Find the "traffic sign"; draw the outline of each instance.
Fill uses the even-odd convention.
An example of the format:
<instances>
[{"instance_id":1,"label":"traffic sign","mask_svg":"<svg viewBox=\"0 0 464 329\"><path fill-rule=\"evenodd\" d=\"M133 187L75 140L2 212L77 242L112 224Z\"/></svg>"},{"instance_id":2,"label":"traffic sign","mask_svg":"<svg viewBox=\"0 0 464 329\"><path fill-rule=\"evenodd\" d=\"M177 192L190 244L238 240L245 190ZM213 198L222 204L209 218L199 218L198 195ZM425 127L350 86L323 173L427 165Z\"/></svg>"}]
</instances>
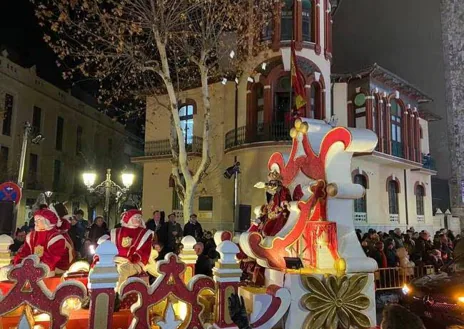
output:
<instances>
[{"instance_id":1,"label":"traffic sign","mask_svg":"<svg viewBox=\"0 0 464 329\"><path fill-rule=\"evenodd\" d=\"M16 184L12 182L7 182L0 184L0 201L13 201L16 205L20 202L22 195L21 188Z\"/></svg>"}]
</instances>

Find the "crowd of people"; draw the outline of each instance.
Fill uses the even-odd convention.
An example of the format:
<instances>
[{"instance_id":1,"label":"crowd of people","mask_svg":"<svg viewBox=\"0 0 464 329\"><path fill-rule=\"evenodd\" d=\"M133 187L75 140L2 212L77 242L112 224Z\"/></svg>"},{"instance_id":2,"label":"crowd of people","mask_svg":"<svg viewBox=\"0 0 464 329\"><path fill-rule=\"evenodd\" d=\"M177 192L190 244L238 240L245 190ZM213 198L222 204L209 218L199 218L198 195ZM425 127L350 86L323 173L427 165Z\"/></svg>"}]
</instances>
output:
<instances>
[{"instance_id":1,"label":"crowd of people","mask_svg":"<svg viewBox=\"0 0 464 329\"><path fill-rule=\"evenodd\" d=\"M363 249L367 256L376 260L379 268L398 267L403 267L400 259L406 257L417 266L432 265L438 270L453 259L453 250L454 246L461 237L460 235L455 236L450 230L442 229L436 232L433 238L428 231L424 230L417 232L412 227L404 232L397 228L387 233L370 229L363 236L361 230L356 230L357 235Z\"/></svg>"},{"instance_id":2,"label":"crowd of people","mask_svg":"<svg viewBox=\"0 0 464 329\"><path fill-rule=\"evenodd\" d=\"M195 214L191 214L189 222L182 227L177 221L176 213L169 214L166 222L164 212L158 210L153 212L153 216L146 221L146 227L154 232L153 247L158 253L156 260L162 260L168 252L173 252L179 255L183 248L181 241L184 236L193 236L198 243L193 247L198 257L196 268L196 273L212 276L212 269L215 261L218 257L212 231L204 231ZM84 212L79 209L70 218L71 226L67 232L73 243L74 249L78 260L84 260L91 263L94 256L94 252L100 238L109 234L109 229L107 224L102 216L97 216L90 222L84 218ZM14 243L9 249L15 254L24 243L28 232L34 230L34 220L29 223L25 223L22 227L17 229L14 239ZM116 227L121 226L118 223Z\"/></svg>"}]
</instances>

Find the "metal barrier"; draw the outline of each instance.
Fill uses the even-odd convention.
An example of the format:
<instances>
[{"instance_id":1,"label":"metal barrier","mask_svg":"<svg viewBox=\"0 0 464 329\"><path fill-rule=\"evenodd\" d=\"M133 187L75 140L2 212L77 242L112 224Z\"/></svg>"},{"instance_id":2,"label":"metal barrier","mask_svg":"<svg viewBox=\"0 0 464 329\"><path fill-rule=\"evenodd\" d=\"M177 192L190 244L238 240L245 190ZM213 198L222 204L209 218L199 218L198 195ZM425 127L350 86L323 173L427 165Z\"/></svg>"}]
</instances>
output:
<instances>
[{"instance_id":1,"label":"metal barrier","mask_svg":"<svg viewBox=\"0 0 464 329\"><path fill-rule=\"evenodd\" d=\"M435 273L434 267L431 265L424 266L419 266L407 268L396 267L394 268L382 268L375 272L375 282L376 290L390 290L401 289L406 284L410 282L414 279L418 278Z\"/></svg>"}]
</instances>

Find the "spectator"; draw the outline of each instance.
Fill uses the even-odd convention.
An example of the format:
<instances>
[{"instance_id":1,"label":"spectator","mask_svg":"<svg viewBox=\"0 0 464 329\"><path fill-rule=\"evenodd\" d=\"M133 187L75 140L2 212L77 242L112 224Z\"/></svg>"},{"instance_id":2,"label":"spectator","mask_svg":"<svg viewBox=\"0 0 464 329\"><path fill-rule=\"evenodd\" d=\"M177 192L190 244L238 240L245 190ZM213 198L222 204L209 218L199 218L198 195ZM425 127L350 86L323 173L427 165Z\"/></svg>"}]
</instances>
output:
<instances>
[{"instance_id":1,"label":"spectator","mask_svg":"<svg viewBox=\"0 0 464 329\"><path fill-rule=\"evenodd\" d=\"M211 261L209 257L203 253L204 251L204 247L203 243L199 242L198 243L194 245L194 249L197 256L198 257L196 262L195 269L195 274L200 274L212 277L212 265Z\"/></svg>"},{"instance_id":2,"label":"spectator","mask_svg":"<svg viewBox=\"0 0 464 329\"><path fill-rule=\"evenodd\" d=\"M213 250L215 253L216 249L216 244L213 237L212 233L210 231L206 231L204 234L202 241L204 244L204 254L205 254L209 255Z\"/></svg>"},{"instance_id":3,"label":"spectator","mask_svg":"<svg viewBox=\"0 0 464 329\"><path fill-rule=\"evenodd\" d=\"M414 251L415 246L415 242L411 238L412 232L411 235L407 234L404 235L404 248L407 250L408 254L408 255L412 255Z\"/></svg>"},{"instance_id":4,"label":"spectator","mask_svg":"<svg viewBox=\"0 0 464 329\"><path fill-rule=\"evenodd\" d=\"M95 247L92 243L90 239L85 239L81 250L81 259L86 261L90 264L92 264L94 255L95 253Z\"/></svg>"},{"instance_id":5,"label":"spectator","mask_svg":"<svg viewBox=\"0 0 464 329\"><path fill-rule=\"evenodd\" d=\"M432 251L430 257L431 262L437 272L444 266L444 262L442 258L442 254L440 250L436 249L435 249L433 250Z\"/></svg>"},{"instance_id":6,"label":"spectator","mask_svg":"<svg viewBox=\"0 0 464 329\"><path fill-rule=\"evenodd\" d=\"M102 216L97 216L94 221L90 228L88 238L92 243L96 245L99 239L103 236L107 234L108 234L108 230L107 225Z\"/></svg>"},{"instance_id":7,"label":"spectator","mask_svg":"<svg viewBox=\"0 0 464 329\"><path fill-rule=\"evenodd\" d=\"M378 267L379 268L384 268L388 267L387 258L384 251L384 243L380 241L379 241L375 243L375 247L372 251L371 250L370 257L377 261Z\"/></svg>"},{"instance_id":8,"label":"spectator","mask_svg":"<svg viewBox=\"0 0 464 329\"><path fill-rule=\"evenodd\" d=\"M82 209L78 209L75 213L76 219L77 217L77 222L79 234L80 239L84 239L88 228L89 223L88 222L85 218L84 220L84 213Z\"/></svg>"},{"instance_id":9,"label":"spectator","mask_svg":"<svg viewBox=\"0 0 464 329\"><path fill-rule=\"evenodd\" d=\"M165 228L164 224L165 224L164 220L165 219L161 218L161 214L160 211L156 210L152 213L153 217L151 219L147 221L146 225L147 229L151 230L157 234L159 240L163 241L163 238L164 240L166 234L163 234L162 229Z\"/></svg>"},{"instance_id":10,"label":"spectator","mask_svg":"<svg viewBox=\"0 0 464 329\"><path fill-rule=\"evenodd\" d=\"M21 248L25 241L27 233L26 232L23 228L17 230L13 245L10 245L10 251L14 253L19 252L17 251Z\"/></svg>"},{"instance_id":11,"label":"spectator","mask_svg":"<svg viewBox=\"0 0 464 329\"><path fill-rule=\"evenodd\" d=\"M183 233L182 228L179 223L176 222L176 217L175 213L171 213L168 217L168 221L165 228L167 245L166 243L166 246L169 252L170 251L176 251L176 246L177 242L179 242L179 244L182 237L183 237Z\"/></svg>"},{"instance_id":12,"label":"spectator","mask_svg":"<svg viewBox=\"0 0 464 329\"><path fill-rule=\"evenodd\" d=\"M387 239L386 242L385 255L387 259L387 267L398 267L399 265L399 259L397 256L396 251L394 247L394 241L391 239Z\"/></svg>"},{"instance_id":13,"label":"spectator","mask_svg":"<svg viewBox=\"0 0 464 329\"><path fill-rule=\"evenodd\" d=\"M365 240L367 244L367 248L370 250L373 250L376 242L376 231L372 229L369 229L367 237L366 236Z\"/></svg>"},{"instance_id":14,"label":"spectator","mask_svg":"<svg viewBox=\"0 0 464 329\"><path fill-rule=\"evenodd\" d=\"M383 329L426 329L421 319L416 315L412 313L405 308L399 305L395 304L390 304L385 307L383 311L383 317L380 328ZM407 326L404 325L407 324Z\"/></svg>"},{"instance_id":15,"label":"spectator","mask_svg":"<svg viewBox=\"0 0 464 329\"><path fill-rule=\"evenodd\" d=\"M71 226L69 230L68 229L68 234L73 242L74 248L76 252L80 252L82 244L82 241L79 235L79 230L77 218L74 216L72 216L71 219Z\"/></svg>"},{"instance_id":16,"label":"spectator","mask_svg":"<svg viewBox=\"0 0 464 329\"><path fill-rule=\"evenodd\" d=\"M414 252L412 256L412 260L417 264L421 262L425 263L426 264L430 261L429 256L430 252L432 249L432 245L430 241L429 242L430 236L430 234L426 231L425 230L420 232L419 237L416 242Z\"/></svg>"},{"instance_id":17,"label":"spectator","mask_svg":"<svg viewBox=\"0 0 464 329\"><path fill-rule=\"evenodd\" d=\"M164 247L164 244L162 242L158 242L154 244L154 248L158 253L158 255L156 259L155 259L156 261L163 260L164 260L165 256L166 256L167 252Z\"/></svg>"},{"instance_id":18,"label":"spectator","mask_svg":"<svg viewBox=\"0 0 464 329\"><path fill-rule=\"evenodd\" d=\"M450 247L449 240L446 234L443 233L439 235L439 249L441 253L441 257L442 259L445 263L451 260L452 258L452 250Z\"/></svg>"},{"instance_id":19,"label":"spectator","mask_svg":"<svg viewBox=\"0 0 464 329\"><path fill-rule=\"evenodd\" d=\"M27 220L21 228L21 231L24 231L26 234L29 233L30 230L29 223L28 224Z\"/></svg>"},{"instance_id":20,"label":"spectator","mask_svg":"<svg viewBox=\"0 0 464 329\"><path fill-rule=\"evenodd\" d=\"M392 236L394 244L394 249L404 248L402 247L404 247L402 235L401 229L397 228L394 229Z\"/></svg>"},{"instance_id":21,"label":"spectator","mask_svg":"<svg viewBox=\"0 0 464 329\"><path fill-rule=\"evenodd\" d=\"M190 236L194 237L196 241L200 241L203 237L203 230L201 225L197 220L197 216L196 214L192 214L188 223L185 224L184 229L184 236Z\"/></svg>"}]
</instances>

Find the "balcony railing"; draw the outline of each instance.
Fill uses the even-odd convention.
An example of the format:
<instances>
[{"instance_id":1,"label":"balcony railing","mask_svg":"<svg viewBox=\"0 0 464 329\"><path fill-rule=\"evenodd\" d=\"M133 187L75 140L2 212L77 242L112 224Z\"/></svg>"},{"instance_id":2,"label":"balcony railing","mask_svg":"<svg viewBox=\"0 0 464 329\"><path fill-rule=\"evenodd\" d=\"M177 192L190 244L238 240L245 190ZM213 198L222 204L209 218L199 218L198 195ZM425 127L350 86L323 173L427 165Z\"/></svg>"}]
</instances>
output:
<instances>
[{"instance_id":1,"label":"balcony railing","mask_svg":"<svg viewBox=\"0 0 464 329\"><path fill-rule=\"evenodd\" d=\"M397 214L389 214L389 216L390 222L394 222L398 223L399 221L399 215Z\"/></svg>"},{"instance_id":2,"label":"balcony railing","mask_svg":"<svg viewBox=\"0 0 464 329\"><path fill-rule=\"evenodd\" d=\"M354 215L354 221L357 222L367 223L367 213L355 212Z\"/></svg>"},{"instance_id":3,"label":"balcony railing","mask_svg":"<svg viewBox=\"0 0 464 329\"><path fill-rule=\"evenodd\" d=\"M422 160L423 168L431 170L436 170L435 160L428 154L422 154Z\"/></svg>"},{"instance_id":4,"label":"balcony railing","mask_svg":"<svg viewBox=\"0 0 464 329\"><path fill-rule=\"evenodd\" d=\"M225 148L226 150L231 148L251 143L275 141L291 141L290 130L293 127L291 123L281 122L274 122L276 123L267 124L261 123L253 127L243 126L232 130L226 133L225 138Z\"/></svg>"},{"instance_id":5,"label":"balcony railing","mask_svg":"<svg viewBox=\"0 0 464 329\"><path fill-rule=\"evenodd\" d=\"M171 156L171 147L169 139L165 139L167 140L149 141L145 143L145 156ZM193 136L193 140L185 145L187 153L201 153L202 149L203 139L200 137Z\"/></svg>"}]
</instances>

